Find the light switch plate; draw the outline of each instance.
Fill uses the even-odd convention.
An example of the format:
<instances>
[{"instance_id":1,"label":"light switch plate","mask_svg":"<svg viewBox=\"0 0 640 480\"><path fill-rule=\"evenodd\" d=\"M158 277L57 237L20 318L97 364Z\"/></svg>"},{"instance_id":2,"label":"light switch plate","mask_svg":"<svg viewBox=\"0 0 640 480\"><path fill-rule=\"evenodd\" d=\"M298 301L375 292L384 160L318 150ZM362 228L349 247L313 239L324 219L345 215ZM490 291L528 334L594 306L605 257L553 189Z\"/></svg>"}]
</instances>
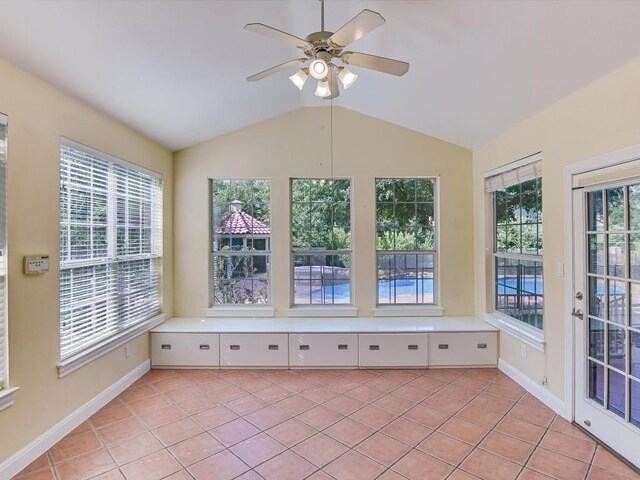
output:
<instances>
[{"instance_id":1,"label":"light switch plate","mask_svg":"<svg viewBox=\"0 0 640 480\"><path fill-rule=\"evenodd\" d=\"M41 255L32 255L24 257L24 275L37 275L49 272L50 266L49 255L43 254Z\"/></svg>"}]
</instances>

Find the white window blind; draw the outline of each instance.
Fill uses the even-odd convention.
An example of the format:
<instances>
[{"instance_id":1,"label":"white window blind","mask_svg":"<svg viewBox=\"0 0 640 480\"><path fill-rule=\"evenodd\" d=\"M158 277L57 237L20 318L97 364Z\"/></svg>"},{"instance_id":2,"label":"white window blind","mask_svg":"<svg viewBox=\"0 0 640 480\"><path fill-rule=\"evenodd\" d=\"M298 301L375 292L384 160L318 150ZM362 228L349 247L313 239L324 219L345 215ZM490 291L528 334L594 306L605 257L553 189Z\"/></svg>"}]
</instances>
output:
<instances>
[{"instance_id":1,"label":"white window blind","mask_svg":"<svg viewBox=\"0 0 640 480\"><path fill-rule=\"evenodd\" d=\"M66 359L160 313L160 295L162 236L162 181L160 177L122 161L66 141L61 147L60 211L60 278L61 360Z\"/></svg>"},{"instance_id":2,"label":"white window blind","mask_svg":"<svg viewBox=\"0 0 640 480\"><path fill-rule=\"evenodd\" d=\"M541 159L535 160L541 156L537 155L533 158L529 157L526 163L518 165L514 165L514 168L509 169L497 174L485 177L485 191L489 193L528 181L542 176L542 163Z\"/></svg>"},{"instance_id":3,"label":"white window blind","mask_svg":"<svg viewBox=\"0 0 640 480\"><path fill-rule=\"evenodd\" d=\"M6 220L6 178L7 156L7 119L4 115L0 114L0 390L8 386L8 332L6 292L7 253L6 249L7 243Z\"/></svg>"}]
</instances>

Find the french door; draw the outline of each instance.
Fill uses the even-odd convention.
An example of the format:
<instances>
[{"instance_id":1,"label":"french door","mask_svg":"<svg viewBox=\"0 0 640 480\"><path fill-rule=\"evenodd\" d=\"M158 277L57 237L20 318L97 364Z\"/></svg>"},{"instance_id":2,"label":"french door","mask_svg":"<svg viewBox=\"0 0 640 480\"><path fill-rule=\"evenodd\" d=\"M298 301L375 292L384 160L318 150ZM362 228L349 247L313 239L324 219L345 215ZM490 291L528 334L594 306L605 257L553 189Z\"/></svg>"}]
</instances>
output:
<instances>
[{"instance_id":1,"label":"french door","mask_svg":"<svg viewBox=\"0 0 640 480\"><path fill-rule=\"evenodd\" d=\"M634 161L625 166L595 170L573 177L574 261L574 298L573 302L575 378L575 421L636 465L640 467L640 189L639 162Z\"/></svg>"}]
</instances>

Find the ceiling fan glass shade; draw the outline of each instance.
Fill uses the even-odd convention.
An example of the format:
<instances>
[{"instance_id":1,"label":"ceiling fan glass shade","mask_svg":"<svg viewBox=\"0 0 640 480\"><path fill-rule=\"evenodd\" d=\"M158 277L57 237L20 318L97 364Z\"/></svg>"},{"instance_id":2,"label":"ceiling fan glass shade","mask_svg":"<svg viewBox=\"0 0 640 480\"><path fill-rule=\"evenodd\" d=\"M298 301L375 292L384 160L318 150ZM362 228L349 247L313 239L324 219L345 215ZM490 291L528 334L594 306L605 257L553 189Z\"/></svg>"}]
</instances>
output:
<instances>
[{"instance_id":1,"label":"ceiling fan glass shade","mask_svg":"<svg viewBox=\"0 0 640 480\"><path fill-rule=\"evenodd\" d=\"M315 95L322 98L330 97L331 95L331 91L328 80L318 80Z\"/></svg>"},{"instance_id":2,"label":"ceiling fan glass shade","mask_svg":"<svg viewBox=\"0 0 640 480\"><path fill-rule=\"evenodd\" d=\"M339 70L338 77L346 90L347 89L354 84L358 77L358 75L350 71L344 67L340 67Z\"/></svg>"},{"instance_id":3,"label":"ceiling fan glass shade","mask_svg":"<svg viewBox=\"0 0 640 480\"><path fill-rule=\"evenodd\" d=\"M306 82L308 78L308 76L307 71L309 70L302 68L304 69L301 69L293 75L289 77L293 84L301 90L302 90L304 85Z\"/></svg>"},{"instance_id":4,"label":"ceiling fan glass shade","mask_svg":"<svg viewBox=\"0 0 640 480\"><path fill-rule=\"evenodd\" d=\"M329 72L329 68L327 63L321 59L315 59L310 63L309 68L309 72L311 76L317 80L324 80Z\"/></svg>"}]
</instances>

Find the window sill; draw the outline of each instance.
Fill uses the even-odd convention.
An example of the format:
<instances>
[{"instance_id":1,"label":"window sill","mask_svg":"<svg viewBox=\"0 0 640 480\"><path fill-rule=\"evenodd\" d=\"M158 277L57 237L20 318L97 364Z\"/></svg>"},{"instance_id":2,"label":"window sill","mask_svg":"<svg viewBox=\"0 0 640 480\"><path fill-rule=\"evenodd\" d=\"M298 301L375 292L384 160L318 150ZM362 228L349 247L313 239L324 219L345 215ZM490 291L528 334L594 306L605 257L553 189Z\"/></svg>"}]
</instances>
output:
<instances>
[{"instance_id":1,"label":"window sill","mask_svg":"<svg viewBox=\"0 0 640 480\"><path fill-rule=\"evenodd\" d=\"M62 361L58 366L59 379L69 374L121 346L138 336L145 333L164 322L166 318L166 314L159 314L144 322L120 333L94 346L89 349Z\"/></svg>"},{"instance_id":2,"label":"window sill","mask_svg":"<svg viewBox=\"0 0 640 480\"><path fill-rule=\"evenodd\" d=\"M251 306L239 305L237 306L218 306L205 309L205 316L209 317L274 317L275 309L269 306Z\"/></svg>"},{"instance_id":3,"label":"window sill","mask_svg":"<svg viewBox=\"0 0 640 480\"><path fill-rule=\"evenodd\" d=\"M519 321L497 312L491 313L486 313L484 318L485 322L518 339L529 345L539 351L545 353L545 348L544 333Z\"/></svg>"},{"instance_id":4,"label":"window sill","mask_svg":"<svg viewBox=\"0 0 640 480\"><path fill-rule=\"evenodd\" d=\"M432 317L443 316L444 309L436 305L426 306L402 305L404 306L396 305L385 306L381 305L374 308L373 312L375 317Z\"/></svg>"},{"instance_id":5,"label":"window sill","mask_svg":"<svg viewBox=\"0 0 640 480\"><path fill-rule=\"evenodd\" d=\"M8 408L14 404L14 397L19 388L17 387L14 387L0 390L0 411Z\"/></svg>"},{"instance_id":6,"label":"window sill","mask_svg":"<svg viewBox=\"0 0 640 480\"><path fill-rule=\"evenodd\" d=\"M358 309L352 305L347 305L345 306L300 306L292 307L287 310L287 316L290 317L357 317Z\"/></svg>"}]
</instances>

